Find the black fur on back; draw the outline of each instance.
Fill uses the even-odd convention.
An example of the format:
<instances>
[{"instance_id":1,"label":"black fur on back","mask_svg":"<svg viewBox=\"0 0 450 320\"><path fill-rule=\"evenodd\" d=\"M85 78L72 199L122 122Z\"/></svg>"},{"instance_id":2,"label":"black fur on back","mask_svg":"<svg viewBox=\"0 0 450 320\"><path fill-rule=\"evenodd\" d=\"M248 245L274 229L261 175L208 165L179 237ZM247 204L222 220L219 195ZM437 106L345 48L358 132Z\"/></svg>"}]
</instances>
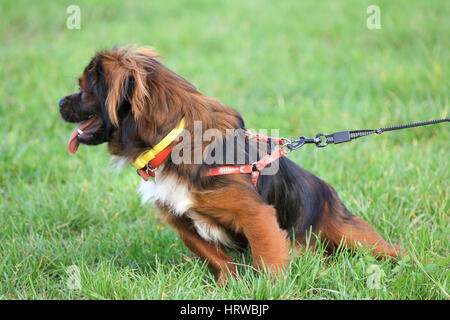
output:
<instances>
[{"instance_id":1,"label":"black fur on back","mask_svg":"<svg viewBox=\"0 0 450 320\"><path fill-rule=\"evenodd\" d=\"M302 168L286 157L279 158L279 171L274 175L264 175L262 170L257 186L258 191L265 200L276 208L279 223L281 228L285 229L291 237L295 234L296 238L304 237L306 232L312 227L312 232L316 231L318 224L322 217L325 202L328 202L328 207L331 208L336 198L333 195L333 190L323 181Z\"/></svg>"}]
</instances>

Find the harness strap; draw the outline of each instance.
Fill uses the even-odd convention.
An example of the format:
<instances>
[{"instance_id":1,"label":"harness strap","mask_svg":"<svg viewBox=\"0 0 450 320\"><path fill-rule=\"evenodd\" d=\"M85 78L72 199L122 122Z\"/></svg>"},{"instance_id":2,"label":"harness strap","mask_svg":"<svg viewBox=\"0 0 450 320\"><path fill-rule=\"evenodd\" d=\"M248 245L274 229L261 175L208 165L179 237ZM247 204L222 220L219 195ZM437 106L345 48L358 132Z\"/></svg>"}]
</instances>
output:
<instances>
[{"instance_id":1,"label":"harness strap","mask_svg":"<svg viewBox=\"0 0 450 320\"><path fill-rule=\"evenodd\" d=\"M288 152L284 146L283 146L267 154L262 158L258 161L251 164L238 165L232 166L222 166L214 168L209 169L205 176L213 176L231 174L251 174L252 181L254 186L256 187L258 180L259 175L261 170L267 166L281 157L287 154ZM273 142L282 146L286 141L282 138L275 138L257 134L253 134L248 131L246 131L247 138L265 142L269 143L269 144Z\"/></svg>"},{"instance_id":2,"label":"harness strap","mask_svg":"<svg viewBox=\"0 0 450 320\"><path fill-rule=\"evenodd\" d=\"M283 145L285 143L285 139L283 138L276 138L268 136L258 134L254 134L252 133L248 130L245 131L247 141L248 140L256 140L265 142L271 144Z\"/></svg>"}]
</instances>

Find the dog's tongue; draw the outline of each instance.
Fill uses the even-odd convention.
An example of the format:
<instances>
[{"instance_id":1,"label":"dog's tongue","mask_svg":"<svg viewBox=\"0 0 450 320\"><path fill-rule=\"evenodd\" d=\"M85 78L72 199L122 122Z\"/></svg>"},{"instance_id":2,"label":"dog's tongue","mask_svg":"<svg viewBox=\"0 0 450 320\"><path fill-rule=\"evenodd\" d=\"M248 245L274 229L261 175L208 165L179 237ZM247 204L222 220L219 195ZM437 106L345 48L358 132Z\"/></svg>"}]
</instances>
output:
<instances>
[{"instance_id":1,"label":"dog's tongue","mask_svg":"<svg viewBox=\"0 0 450 320\"><path fill-rule=\"evenodd\" d=\"M80 144L80 141L78 140L79 130L83 131L96 122L97 122L98 118L97 117L93 117L83 122L78 126L74 129L69 140L68 147L70 152L74 154L76 154L77 151Z\"/></svg>"}]
</instances>

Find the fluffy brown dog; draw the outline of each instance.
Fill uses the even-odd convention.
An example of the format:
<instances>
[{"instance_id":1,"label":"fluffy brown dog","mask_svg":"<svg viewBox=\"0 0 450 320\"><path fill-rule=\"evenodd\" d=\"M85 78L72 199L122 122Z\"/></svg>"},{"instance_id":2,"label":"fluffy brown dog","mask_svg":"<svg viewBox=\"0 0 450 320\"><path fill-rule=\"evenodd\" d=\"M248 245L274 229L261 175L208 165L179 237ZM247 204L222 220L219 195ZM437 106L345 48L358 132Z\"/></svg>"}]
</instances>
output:
<instances>
[{"instance_id":1,"label":"fluffy brown dog","mask_svg":"<svg viewBox=\"0 0 450 320\"><path fill-rule=\"evenodd\" d=\"M284 157L275 162L278 169L275 174L264 174L264 168L255 188L249 174L234 174L207 176L206 171L219 165L202 160L198 163L177 162L170 156L160 158L157 169L145 165L145 172L156 175L155 181L143 182L140 188L144 200L153 200L171 226L176 229L185 245L203 260L207 260L211 269L216 275L220 284L224 284L227 274L235 275L235 265L226 252L226 248L243 248L249 244L256 267L266 267L274 274L281 271L288 261L288 253L293 237L298 247L304 246L309 232L319 235L327 245L327 250L332 251L340 244L355 249L360 245L369 248L378 258L397 257L401 249L390 245L364 220L351 214L342 203L334 189L329 185ZM80 92L62 98L59 102L61 116L68 122L81 123L74 131L69 141L69 150L74 154L80 144L95 145L106 142L110 153L132 163L148 150L156 146L184 121L184 129L188 136L194 137L194 121L200 121L203 130L215 129L224 141L231 141L232 149L249 154L248 143L241 145L228 135L229 130L244 129L244 122L238 112L214 99L205 96L192 85L156 60L158 56L148 48L134 50L127 47L100 52L92 59L79 79ZM203 152L208 148L203 141L198 147L182 148L183 158L191 158L196 151ZM181 138L171 140L165 151L170 150L181 143ZM231 153L228 148L223 154Z\"/></svg>"}]
</instances>

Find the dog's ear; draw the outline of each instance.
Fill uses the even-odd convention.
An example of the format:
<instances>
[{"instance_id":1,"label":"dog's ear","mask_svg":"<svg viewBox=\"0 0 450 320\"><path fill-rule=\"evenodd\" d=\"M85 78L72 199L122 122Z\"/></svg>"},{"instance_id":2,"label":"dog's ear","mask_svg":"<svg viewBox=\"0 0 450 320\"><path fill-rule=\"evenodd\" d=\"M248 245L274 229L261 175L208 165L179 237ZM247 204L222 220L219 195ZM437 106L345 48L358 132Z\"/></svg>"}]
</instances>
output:
<instances>
[{"instance_id":1,"label":"dog's ear","mask_svg":"<svg viewBox=\"0 0 450 320\"><path fill-rule=\"evenodd\" d=\"M108 90L107 96L105 104L111 121L117 128L119 124L118 114L120 106L126 101L131 105L131 110L135 119L141 118L150 97L147 84L150 64L149 58L157 57L157 55L147 48L135 50L126 47L107 51L102 53L102 63Z\"/></svg>"}]
</instances>

